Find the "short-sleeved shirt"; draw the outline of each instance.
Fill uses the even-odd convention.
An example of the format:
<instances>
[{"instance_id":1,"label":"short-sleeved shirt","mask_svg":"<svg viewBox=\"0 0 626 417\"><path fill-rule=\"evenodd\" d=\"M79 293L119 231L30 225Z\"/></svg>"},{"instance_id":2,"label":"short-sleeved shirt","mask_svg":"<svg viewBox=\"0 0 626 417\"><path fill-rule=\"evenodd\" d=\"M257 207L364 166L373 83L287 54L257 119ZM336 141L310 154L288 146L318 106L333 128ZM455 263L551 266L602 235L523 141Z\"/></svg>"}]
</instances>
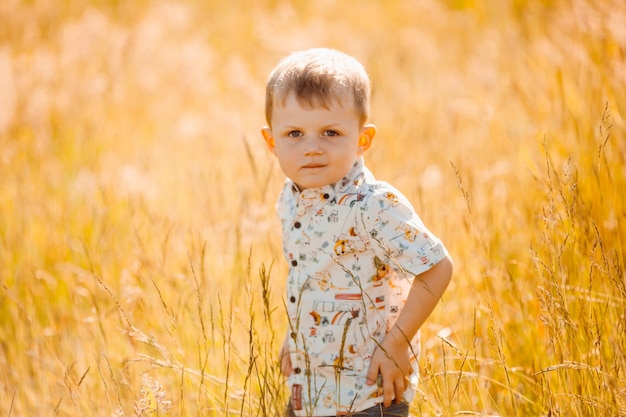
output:
<instances>
[{"instance_id":1,"label":"short-sleeved shirt","mask_svg":"<svg viewBox=\"0 0 626 417\"><path fill-rule=\"evenodd\" d=\"M392 186L375 179L359 157L346 177L336 184L301 191L291 180L287 180L277 203L278 212L282 225L284 254L289 266L286 301L290 330L290 356L294 371L288 380L295 415L330 416L367 409L382 401L377 384L366 386L366 379L373 352L394 324L405 303L415 275L425 272L443 259L447 254L445 247L425 226L407 199ZM413 338L411 351L414 373L404 398L410 402L414 396L417 380L417 357L419 353L419 333Z\"/></svg>"}]
</instances>

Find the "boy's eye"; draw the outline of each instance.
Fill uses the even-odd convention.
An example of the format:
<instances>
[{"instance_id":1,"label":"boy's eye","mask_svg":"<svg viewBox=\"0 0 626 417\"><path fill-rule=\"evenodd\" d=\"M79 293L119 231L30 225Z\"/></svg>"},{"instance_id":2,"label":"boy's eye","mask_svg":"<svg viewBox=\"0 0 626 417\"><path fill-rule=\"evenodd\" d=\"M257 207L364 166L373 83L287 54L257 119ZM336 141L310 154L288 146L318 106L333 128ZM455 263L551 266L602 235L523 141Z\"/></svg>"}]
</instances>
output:
<instances>
[{"instance_id":1,"label":"boy's eye","mask_svg":"<svg viewBox=\"0 0 626 417\"><path fill-rule=\"evenodd\" d=\"M303 133L301 131L295 130L293 131L289 131L287 134L288 138L289 137L295 138L303 136Z\"/></svg>"},{"instance_id":2,"label":"boy's eye","mask_svg":"<svg viewBox=\"0 0 626 417\"><path fill-rule=\"evenodd\" d=\"M339 132L332 130L327 130L323 132L323 136L338 136L340 135Z\"/></svg>"}]
</instances>

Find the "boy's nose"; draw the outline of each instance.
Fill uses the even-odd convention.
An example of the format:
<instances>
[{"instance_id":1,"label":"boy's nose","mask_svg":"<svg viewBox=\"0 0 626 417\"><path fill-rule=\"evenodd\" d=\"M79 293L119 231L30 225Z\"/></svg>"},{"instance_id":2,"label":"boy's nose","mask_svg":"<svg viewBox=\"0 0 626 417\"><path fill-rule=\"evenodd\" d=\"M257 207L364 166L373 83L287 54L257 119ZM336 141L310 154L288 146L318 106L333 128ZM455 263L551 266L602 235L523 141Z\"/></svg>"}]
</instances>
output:
<instances>
[{"instance_id":1,"label":"boy's nose","mask_svg":"<svg viewBox=\"0 0 626 417\"><path fill-rule=\"evenodd\" d=\"M306 156L313 155L317 155L321 153L321 149L320 144L317 138L310 138L306 140L305 147L305 154Z\"/></svg>"}]
</instances>

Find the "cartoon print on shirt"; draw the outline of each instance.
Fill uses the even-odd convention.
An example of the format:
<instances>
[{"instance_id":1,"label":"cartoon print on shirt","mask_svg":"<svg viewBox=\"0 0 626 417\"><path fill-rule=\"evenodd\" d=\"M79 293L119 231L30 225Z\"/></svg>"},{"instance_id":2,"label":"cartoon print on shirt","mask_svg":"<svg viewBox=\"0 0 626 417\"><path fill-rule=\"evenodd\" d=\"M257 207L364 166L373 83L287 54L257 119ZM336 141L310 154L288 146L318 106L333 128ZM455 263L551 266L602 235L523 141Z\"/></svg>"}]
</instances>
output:
<instances>
[{"instance_id":1,"label":"cartoon print on shirt","mask_svg":"<svg viewBox=\"0 0 626 417\"><path fill-rule=\"evenodd\" d=\"M382 281L389 273L389 265L382 262L378 256L374 256L374 264L376 268L376 274L370 280L374 282L374 286L378 286L382 285Z\"/></svg>"},{"instance_id":2,"label":"cartoon print on shirt","mask_svg":"<svg viewBox=\"0 0 626 417\"><path fill-rule=\"evenodd\" d=\"M328 330L324 333L324 335L322 339L323 343L334 343L335 339L334 333L332 331Z\"/></svg>"},{"instance_id":3,"label":"cartoon print on shirt","mask_svg":"<svg viewBox=\"0 0 626 417\"><path fill-rule=\"evenodd\" d=\"M350 228L347 233L342 233L335 238L334 249L334 253L338 256L342 256L351 253L358 252L362 252L366 250L368 245L368 242L358 238L358 233L355 228Z\"/></svg>"},{"instance_id":4,"label":"cartoon print on shirt","mask_svg":"<svg viewBox=\"0 0 626 417\"><path fill-rule=\"evenodd\" d=\"M337 203L338 205L342 205L352 207L357 203L362 201L365 197L365 195L357 192L358 193L351 193L345 194L341 197Z\"/></svg>"},{"instance_id":5,"label":"cartoon print on shirt","mask_svg":"<svg viewBox=\"0 0 626 417\"><path fill-rule=\"evenodd\" d=\"M310 285L316 284L320 291L326 292L333 288L332 283L331 274L326 270L322 270L324 271L319 271L308 279L307 284Z\"/></svg>"},{"instance_id":6,"label":"cartoon print on shirt","mask_svg":"<svg viewBox=\"0 0 626 417\"><path fill-rule=\"evenodd\" d=\"M333 366L336 372L344 375L357 373L363 371L367 366L367 362L371 357L371 353L368 349L368 338L364 335L368 334L367 327L363 318L360 310L354 310L350 316L341 327L341 346L338 352L333 355Z\"/></svg>"},{"instance_id":7,"label":"cartoon print on shirt","mask_svg":"<svg viewBox=\"0 0 626 417\"><path fill-rule=\"evenodd\" d=\"M362 297L360 293L348 293L346 294L336 294L335 301L319 300L314 303L314 309L309 314L313 321L310 327L310 335L320 334L319 328L326 328L320 341L324 344L332 344L340 340L342 344L342 348L331 356L332 365L328 361L325 366L332 366L339 372L347 371L354 372L362 372L372 354L367 349L368 339L365 335L369 334L363 312Z\"/></svg>"},{"instance_id":8,"label":"cartoon print on shirt","mask_svg":"<svg viewBox=\"0 0 626 417\"><path fill-rule=\"evenodd\" d=\"M320 326L322 317L317 311L313 311L308 314L312 317L313 317L315 326Z\"/></svg>"},{"instance_id":9,"label":"cartoon print on shirt","mask_svg":"<svg viewBox=\"0 0 626 417\"><path fill-rule=\"evenodd\" d=\"M385 195L385 197L393 203L398 203L399 201L398 197L393 193L391 192L387 192Z\"/></svg>"},{"instance_id":10,"label":"cartoon print on shirt","mask_svg":"<svg viewBox=\"0 0 626 417\"><path fill-rule=\"evenodd\" d=\"M409 242L413 243L416 239L419 233L420 232L413 227L408 226L410 225L404 225L401 227L405 230L399 230L404 233L403 234L404 238Z\"/></svg>"},{"instance_id":11,"label":"cartoon print on shirt","mask_svg":"<svg viewBox=\"0 0 626 417\"><path fill-rule=\"evenodd\" d=\"M335 394L333 390L331 389L325 389L320 393L320 397L322 400L323 405L328 409L329 409L335 406L336 402L334 398L335 398Z\"/></svg>"},{"instance_id":12,"label":"cartoon print on shirt","mask_svg":"<svg viewBox=\"0 0 626 417\"><path fill-rule=\"evenodd\" d=\"M350 252L349 247L349 241L345 239L340 239L335 242L334 249L335 254L339 256L346 254L346 253Z\"/></svg>"}]
</instances>

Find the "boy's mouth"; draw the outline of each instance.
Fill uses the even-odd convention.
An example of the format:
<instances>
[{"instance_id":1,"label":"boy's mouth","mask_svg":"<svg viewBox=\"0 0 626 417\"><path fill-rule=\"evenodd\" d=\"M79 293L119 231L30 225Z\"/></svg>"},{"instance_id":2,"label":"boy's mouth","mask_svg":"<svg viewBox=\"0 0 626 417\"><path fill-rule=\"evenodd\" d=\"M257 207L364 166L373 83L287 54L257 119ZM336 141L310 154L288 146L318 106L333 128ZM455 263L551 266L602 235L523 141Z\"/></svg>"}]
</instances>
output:
<instances>
[{"instance_id":1,"label":"boy's mouth","mask_svg":"<svg viewBox=\"0 0 626 417\"><path fill-rule=\"evenodd\" d=\"M325 166L324 164L316 163L309 163L311 164L304 165L303 168L308 169L310 169L321 168Z\"/></svg>"}]
</instances>

